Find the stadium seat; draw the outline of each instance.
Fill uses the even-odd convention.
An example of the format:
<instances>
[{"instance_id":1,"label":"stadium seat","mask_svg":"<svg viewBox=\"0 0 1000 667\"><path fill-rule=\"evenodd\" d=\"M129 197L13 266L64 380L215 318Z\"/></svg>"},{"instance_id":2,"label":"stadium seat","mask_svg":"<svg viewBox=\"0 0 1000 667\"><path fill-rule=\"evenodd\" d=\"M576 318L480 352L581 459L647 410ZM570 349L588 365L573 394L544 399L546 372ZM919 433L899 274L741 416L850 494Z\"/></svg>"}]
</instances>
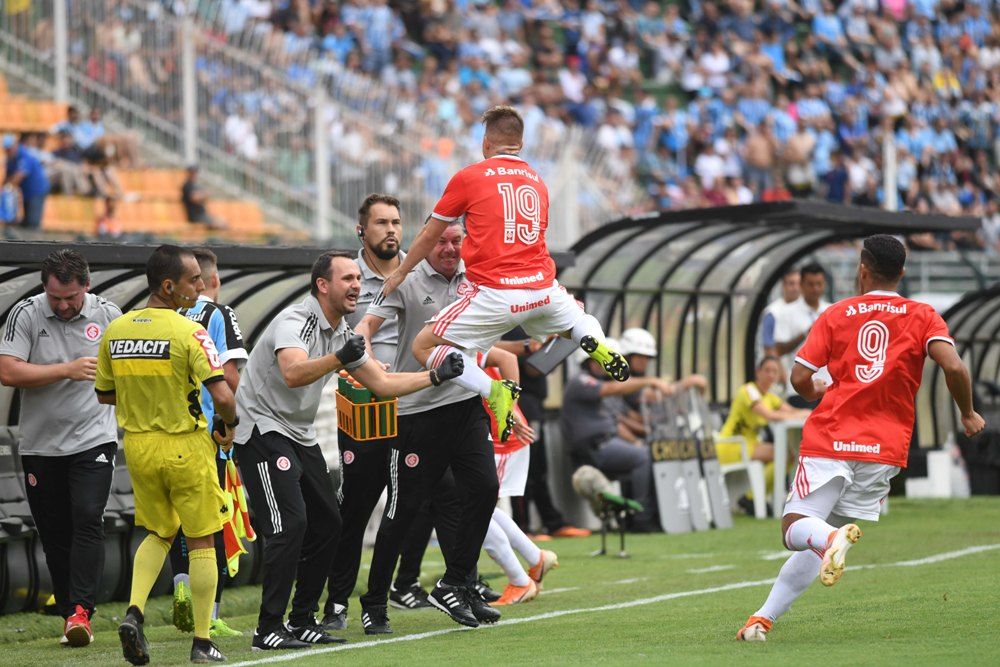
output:
<instances>
[{"instance_id":1,"label":"stadium seat","mask_svg":"<svg viewBox=\"0 0 1000 667\"><path fill-rule=\"evenodd\" d=\"M767 519L766 487L764 469L764 465L761 461L751 460L748 454L746 441L742 436L722 437L716 434L714 438L716 444L723 443L739 443L741 447L741 462L729 464L720 464L720 471L725 481L732 508L739 511L735 503L749 490L753 496L754 516L758 519Z\"/></svg>"}]
</instances>

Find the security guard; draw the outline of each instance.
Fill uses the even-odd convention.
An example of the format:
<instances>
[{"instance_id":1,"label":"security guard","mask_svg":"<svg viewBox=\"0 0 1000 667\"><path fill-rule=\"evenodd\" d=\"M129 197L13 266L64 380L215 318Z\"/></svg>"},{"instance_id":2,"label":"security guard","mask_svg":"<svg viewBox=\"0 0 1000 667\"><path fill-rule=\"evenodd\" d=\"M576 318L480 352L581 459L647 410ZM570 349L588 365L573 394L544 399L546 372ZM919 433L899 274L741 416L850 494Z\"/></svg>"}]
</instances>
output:
<instances>
[{"instance_id":1,"label":"security guard","mask_svg":"<svg viewBox=\"0 0 1000 667\"><path fill-rule=\"evenodd\" d=\"M350 254L326 251L313 264L309 297L279 313L265 330L250 355L238 389L240 423L236 437L241 472L255 516L257 531L264 535L264 571L261 606L252 645L255 650L301 649L315 643L327 644L343 640L329 636L313 617L331 568L342 523L334 489L317 439L314 423L326 383L341 369L349 369L356 379L379 396L404 395L452 379L462 372L461 356L452 354L440 368L427 372L389 374L367 354L363 337L354 335L343 318L355 310L361 289L361 269ZM294 581L297 587L287 625L282 623Z\"/></svg>"},{"instance_id":2,"label":"security guard","mask_svg":"<svg viewBox=\"0 0 1000 667\"><path fill-rule=\"evenodd\" d=\"M45 553L58 611L65 621L62 642L74 646L86 646L94 639L89 625L104 561L103 515L112 481L118 439L113 408L99 405L92 389L99 339L111 321L122 314L118 306L89 292L90 278L88 263L76 250L64 249L50 254L41 265L43 293L20 302L11 309L0 346L0 382L21 389L19 445L28 503Z\"/></svg>"},{"instance_id":3,"label":"security guard","mask_svg":"<svg viewBox=\"0 0 1000 667\"><path fill-rule=\"evenodd\" d=\"M130 603L119 631L124 657L134 666L149 663L149 648L143 633L143 609L179 528L183 527L189 547L190 575L194 622L192 662L220 662L225 659L210 639L209 628L218 572L213 535L222 529L229 508L217 478L215 466L216 444L229 450L236 422L235 399L224 378L221 362L213 342L204 328L176 312L180 308L191 308L204 288L199 265L191 251L169 245L159 246L147 262L146 275L151 294L145 307L117 318L109 325L100 343L95 387L99 402L116 406L118 424L125 432L125 456L135 495L136 524L145 527L149 533L135 553ZM216 410L211 434L201 407L201 386L207 386Z\"/></svg>"}]
</instances>

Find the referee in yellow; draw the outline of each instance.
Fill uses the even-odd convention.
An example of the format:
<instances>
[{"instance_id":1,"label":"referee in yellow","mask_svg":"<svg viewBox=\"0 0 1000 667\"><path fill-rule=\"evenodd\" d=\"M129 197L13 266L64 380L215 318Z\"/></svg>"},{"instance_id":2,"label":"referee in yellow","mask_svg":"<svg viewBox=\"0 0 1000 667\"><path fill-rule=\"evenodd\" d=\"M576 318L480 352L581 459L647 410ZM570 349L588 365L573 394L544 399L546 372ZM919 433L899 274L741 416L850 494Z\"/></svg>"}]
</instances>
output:
<instances>
[{"instance_id":1,"label":"referee in yellow","mask_svg":"<svg viewBox=\"0 0 1000 667\"><path fill-rule=\"evenodd\" d=\"M137 525L143 525L149 533L137 550L134 561L130 604L119 630L124 657L135 666L149 663L149 648L143 632L143 611L150 591L159 574L177 531L182 526L189 545L190 579L195 629L191 657L193 663L223 662L225 658L209 638L210 621L218 574L213 535L222 528L228 509L215 469L216 443L228 452L236 423L235 398L224 379L223 369L213 341L203 327L176 312L180 308L192 308L204 287L198 262L191 251L163 244L149 258L146 268L150 296L145 308L126 313L109 324L100 345L95 386L99 402L116 405L117 422L125 432L125 455L134 490ZM206 386L214 401L215 417L210 431L200 404L202 385Z\"/></svg>"}]
</instances>

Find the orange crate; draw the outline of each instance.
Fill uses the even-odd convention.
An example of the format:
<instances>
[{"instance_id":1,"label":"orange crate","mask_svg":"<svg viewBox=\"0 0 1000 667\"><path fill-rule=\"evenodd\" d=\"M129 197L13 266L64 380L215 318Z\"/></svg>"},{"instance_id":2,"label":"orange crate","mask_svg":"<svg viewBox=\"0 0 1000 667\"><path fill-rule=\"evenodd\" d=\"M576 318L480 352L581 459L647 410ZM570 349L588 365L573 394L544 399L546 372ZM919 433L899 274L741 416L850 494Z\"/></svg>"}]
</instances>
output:
<instances>
[{"instance_id":1,"label":"orange crate","mask_svg":"<svg viewBox=\"0 0 1000 667\"><path fill-rule=\"evenodd\" d=\"M397 435L397 398L363 403L354 403L338 391L336 395L336 402L338 422L338 428L355 440L361 442L391 438Z\"/></svg>"}]
</instances>

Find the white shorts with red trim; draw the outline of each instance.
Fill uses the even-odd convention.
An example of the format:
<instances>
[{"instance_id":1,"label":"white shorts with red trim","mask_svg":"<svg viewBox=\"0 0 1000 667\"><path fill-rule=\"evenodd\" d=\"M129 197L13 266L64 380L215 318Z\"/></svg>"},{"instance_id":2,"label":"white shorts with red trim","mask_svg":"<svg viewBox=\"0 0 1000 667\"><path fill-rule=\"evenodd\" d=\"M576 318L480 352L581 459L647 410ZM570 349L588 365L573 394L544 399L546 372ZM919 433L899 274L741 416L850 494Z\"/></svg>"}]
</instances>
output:
<instances>
[{"instance_id":1,"label":"white shorts with red trim","mask_svg":"<svg viewBox=\"0 0 1000 667\"><path fill-rule=\"evenodd\" d=\"M495 459L500 486L499 491L499 498L523 496L528 475L530 456L529 446L525 446L512 452L503 454L495 454Z\"/></svg>"},{"instance_id":2,"label":"white shorts with red trim","mask_svg":"<svg viewBox=\"0 0 1000 667\"><path fill-rule=\"evenodd\" d=\"M485 287L467 281L458 286L459 299L445 308L429 321L435 334L455 346L469 350L486 351L505 334L520 325L529 336L543 336L565 332L573 328L584 315L583 306L554 281L552 287L541 289L500 289Z\"/></svg>"},{"instance_id":3,"label":"white shorts with red trim","mask_svg":"<svg viewBox=\"0 0 1000 667\"><path fill-rule=\"evenodd\" d=\"M891 479L900 471L899 467L881 463L800 456L793 480L784 508L784 514L799 514L826 520L832 514L847 518L878 521L881 506L889 492ZM839 495L828 493L815 493L837 477L843 478L843 488Z\"/></svg>"}]
</instances>

